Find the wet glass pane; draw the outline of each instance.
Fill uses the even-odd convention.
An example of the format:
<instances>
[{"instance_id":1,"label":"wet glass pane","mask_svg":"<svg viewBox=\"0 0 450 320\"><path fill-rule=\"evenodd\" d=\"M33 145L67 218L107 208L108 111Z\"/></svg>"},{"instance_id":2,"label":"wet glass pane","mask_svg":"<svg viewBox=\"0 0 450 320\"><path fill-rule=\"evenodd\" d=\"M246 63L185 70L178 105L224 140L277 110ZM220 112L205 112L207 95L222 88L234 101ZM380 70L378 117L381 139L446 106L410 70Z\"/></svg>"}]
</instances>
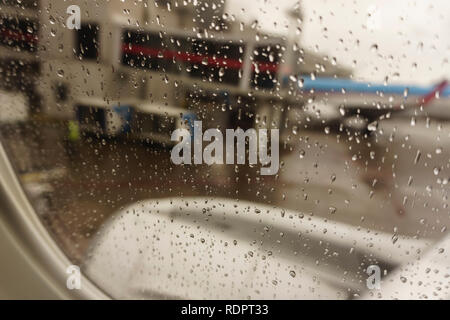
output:
<instances>
[{"instance_id":1,"label":"wet glass pane","mask_svg":"<svg viewBox=\"0 0 450 320\"><path fill-rule=\"evenodd\" d=\"M450 160L449 88L446 79L450 73L448 28L450 5L445 1L267 1L245 2L233 0L101 1L28 1L0 0L0 140L37 216L64 254L93 282L113 298L234 299L264 299L449 298L448 273L450 244L447 239Z\"/></svg>"}]
</instances>

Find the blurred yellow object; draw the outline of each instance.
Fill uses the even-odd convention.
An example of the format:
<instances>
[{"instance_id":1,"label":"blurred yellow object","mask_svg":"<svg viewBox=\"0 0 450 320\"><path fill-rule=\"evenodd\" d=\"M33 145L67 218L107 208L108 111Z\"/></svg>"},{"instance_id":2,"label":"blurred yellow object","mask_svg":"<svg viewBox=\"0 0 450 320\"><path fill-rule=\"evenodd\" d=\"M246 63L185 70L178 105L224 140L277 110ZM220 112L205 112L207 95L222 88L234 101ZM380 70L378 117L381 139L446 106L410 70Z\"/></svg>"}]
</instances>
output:
<instances>
[{"instance_id":1,"label":"blurred yellow object","mask_svg":"<svg viewBox=\"0 0 450 320\"><path fill-rule=\"evenodd\" d=\"M78 141L80 138L80 132L78 122L70 120L68 124L69 136L68 135L69 141Z\"/></svg>"}]
</instances>

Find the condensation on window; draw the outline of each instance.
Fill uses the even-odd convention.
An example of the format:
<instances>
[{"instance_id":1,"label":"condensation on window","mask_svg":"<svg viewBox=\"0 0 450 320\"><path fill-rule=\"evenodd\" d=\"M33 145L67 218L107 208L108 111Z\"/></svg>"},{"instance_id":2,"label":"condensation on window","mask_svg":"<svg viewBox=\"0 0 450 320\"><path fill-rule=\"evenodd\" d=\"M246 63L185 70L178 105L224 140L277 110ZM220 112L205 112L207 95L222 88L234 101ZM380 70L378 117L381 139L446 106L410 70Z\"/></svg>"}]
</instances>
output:
<instances>
[{"instance_id":1,"label":"condensation on window","mask_svg":"<svg viewBox=\"0 0 450 320\"><path fill-rule=\"evenodd\" d=\"M234 299L336 299L449 298L447 227L450 223L448 203L450 118L448 77L449 71L448 2L399 0L395 2L306 0L300 1L173 0L103 1L0 0L0 140L36 214L67 258L112 298Z\"/></svg>"}]
</instances>

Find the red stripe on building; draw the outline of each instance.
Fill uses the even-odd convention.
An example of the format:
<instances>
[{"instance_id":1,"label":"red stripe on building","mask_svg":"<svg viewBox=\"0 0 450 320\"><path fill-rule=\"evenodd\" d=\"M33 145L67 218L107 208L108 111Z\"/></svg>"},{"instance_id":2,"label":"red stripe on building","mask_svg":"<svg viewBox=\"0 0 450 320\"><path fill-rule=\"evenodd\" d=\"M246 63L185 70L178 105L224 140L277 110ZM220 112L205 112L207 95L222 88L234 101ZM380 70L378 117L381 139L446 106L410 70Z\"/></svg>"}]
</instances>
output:
<instances>
[{"instance_id":1,"label":"red stripe on building","mask_svg":"<svg viewBox=\"0 0 450 320\"><path fill-rule=\"evenodd\" d=\"M199 63L210 66L227 68L232 69L242 69L243 65L241 61L234 59L224 58L204 55L179 52L169 50L153 48L125 43L122 46L122 52L125 53L137 55L142 55L169 60L174 60L193 63ZM267 71L272 72L277 72L279 66L275 63L258 63L258 69L263 72ZM255 61L252 64L252 69L255 70Z\"/></svg>"},{"instance_id":2,"label":"red stripe on building","mask_svg":"<svg viewBox=\"0 0 450 320\"><path fill-rule=\"evenodd\" d=\"M8 30L2 30L0 33L3 37L11 40L20 41L24 41L33 43L37 43L38 42L38 38L36 35L28 34L16 31Z\"/></svg>"}]
</instances>

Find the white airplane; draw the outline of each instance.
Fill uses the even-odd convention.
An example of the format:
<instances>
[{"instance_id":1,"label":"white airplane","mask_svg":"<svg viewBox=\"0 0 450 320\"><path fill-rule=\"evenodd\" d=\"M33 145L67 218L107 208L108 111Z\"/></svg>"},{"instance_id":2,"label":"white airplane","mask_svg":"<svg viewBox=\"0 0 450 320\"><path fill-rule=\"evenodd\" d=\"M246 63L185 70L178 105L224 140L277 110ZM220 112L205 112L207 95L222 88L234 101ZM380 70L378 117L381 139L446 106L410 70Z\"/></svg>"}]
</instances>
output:
<instances>
[{"instance_id":1,"label":"white airplane","mask_svg":"<svg viewBox=\"0 0 450 320\"><path fill-rule=\"evenodd\" d=\"M304 77L301 88L297 88L307 96L316 96L313 101L306 104L306 115L315 118L319 118L325 121L332 121L337 120L342 123L353 125L349 118L356 117L361 119L362 128L366 128L368 124L401 113L407 116L418 115L450 119L450 110L447 106L450 93L447 80L443 80L432 86L425 87L410 85L393 85L377 84L366 82L359 82L348 79L328 78L316 77L318 78Z\"/></svg>"}]
</instances>

